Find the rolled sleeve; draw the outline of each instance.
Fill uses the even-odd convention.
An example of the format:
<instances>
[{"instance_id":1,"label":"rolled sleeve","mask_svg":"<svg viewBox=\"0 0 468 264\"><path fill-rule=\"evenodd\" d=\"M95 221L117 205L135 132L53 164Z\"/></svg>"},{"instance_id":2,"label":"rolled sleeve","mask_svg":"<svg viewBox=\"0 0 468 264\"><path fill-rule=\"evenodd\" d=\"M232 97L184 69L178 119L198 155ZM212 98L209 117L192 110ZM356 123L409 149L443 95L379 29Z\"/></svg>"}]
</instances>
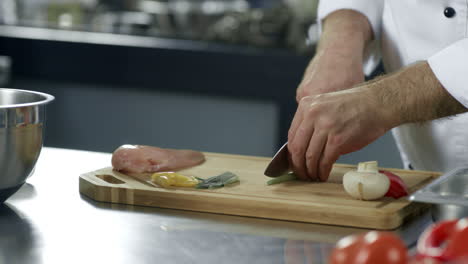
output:
<instances>
[{"instance_id":1,"label":"rolled sleeve","mask_svg":"<svg viewBox=\"0 0 468 264\"><path fill-rule=\"evenodd\" d=\"M379 46L380 41L379 41L381 32L384 1L382 0L321 0L319 3L317 17L318 30L319 36L321 33L323 19L327 17L331 13L338 10L347 9L359 12L367 18L371 26L374 36L374 40L370 43L365 52L364 67L364 71L366 74L370 74L378 64L381 58Z\"/></svg>"},{"instance_id":2,"label":"rolled sleeve","mask_svg":"<svg viewBox=\"0 0 468 264\"><path fill-rule=\"evenodd\" d=\"M440 51L428 59L428 62L432 70L437 78L446 90L458 101L468 109L468 39L460 40Z\"/></svg>"}]
</instances>

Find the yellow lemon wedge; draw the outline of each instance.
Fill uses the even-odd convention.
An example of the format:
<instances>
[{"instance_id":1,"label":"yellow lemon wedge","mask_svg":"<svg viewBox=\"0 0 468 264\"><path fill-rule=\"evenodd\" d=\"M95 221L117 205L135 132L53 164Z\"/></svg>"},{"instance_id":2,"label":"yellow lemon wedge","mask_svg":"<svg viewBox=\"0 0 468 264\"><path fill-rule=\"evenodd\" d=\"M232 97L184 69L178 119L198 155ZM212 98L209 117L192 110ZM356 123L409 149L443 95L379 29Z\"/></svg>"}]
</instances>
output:
<instances>
[{"instance_id":1,"label":"yellow lemon wedge","mask_svg":"<svg viewBox=\"0 0 468 264\"><path fill-rule=\"evenodd\" d=\"M172 172L159 172L158 173L154 173L151 177L153 182L154 182L160 186L166 188L171 186L182 187L195 187L199 182L195 177L182 175L178 173Z\"/></svg>"}]
</instances>

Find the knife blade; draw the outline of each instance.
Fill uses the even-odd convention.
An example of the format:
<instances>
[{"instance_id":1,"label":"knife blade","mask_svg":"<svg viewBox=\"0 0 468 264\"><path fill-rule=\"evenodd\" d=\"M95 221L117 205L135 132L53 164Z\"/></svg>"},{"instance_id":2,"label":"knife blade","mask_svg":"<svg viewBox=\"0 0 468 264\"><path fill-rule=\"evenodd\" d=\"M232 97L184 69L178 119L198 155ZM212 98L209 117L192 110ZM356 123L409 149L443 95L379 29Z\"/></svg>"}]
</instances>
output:
<instances>
[{"instance_id":1,"label":"knife blade","mask_svg":"<svg viewBox=\"0 0 468 264\"><path fill-rule=\"evenodd\" d=\"M290 169L288 157L288 150L287 143L288 145L287 141L277 152L272 159L266 168L263 174L269 177L278 177L290 171Z\"/></svg>"}]
</instances>

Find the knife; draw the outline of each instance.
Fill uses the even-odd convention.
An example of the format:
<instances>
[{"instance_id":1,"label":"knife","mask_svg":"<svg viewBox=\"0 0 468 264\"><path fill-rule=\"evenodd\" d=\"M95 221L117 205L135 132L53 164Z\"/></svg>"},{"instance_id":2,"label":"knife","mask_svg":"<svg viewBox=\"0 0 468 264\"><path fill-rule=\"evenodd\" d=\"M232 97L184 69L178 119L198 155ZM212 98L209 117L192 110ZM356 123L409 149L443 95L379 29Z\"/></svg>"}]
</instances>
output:
<instances>
[{"instance_id":1,"label":"knife","mask_svg":"<svg viewBox=\"0 0 468 264\"><path fill-rule=\"evenodd\" d=\"M288 150L287 143L288 145L287 141L277 152L272 159L265 170L264 175L271 177L277 177L285 174L290 171L290 169L288 157Z\"/></svg>"}]
</instances>

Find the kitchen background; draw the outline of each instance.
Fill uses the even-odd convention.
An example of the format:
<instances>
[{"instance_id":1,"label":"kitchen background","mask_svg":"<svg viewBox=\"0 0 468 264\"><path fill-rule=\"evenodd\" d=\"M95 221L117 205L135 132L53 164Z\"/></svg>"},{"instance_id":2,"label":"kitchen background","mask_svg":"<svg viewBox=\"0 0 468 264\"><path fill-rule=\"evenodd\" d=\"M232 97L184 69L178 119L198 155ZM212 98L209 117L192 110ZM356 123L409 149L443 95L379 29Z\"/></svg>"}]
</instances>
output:
<instances>
[{"instance_id":1,"label":"kitchen background","mask_svg":"<svg viewBox=\"0 0 468 264\"><path fill-rule=\"evenodd\" d=\"M0 86L47 92L55 96L56 100L48 108L46 146L110 152L123 143L142 144L173 148L186 148L206 151L265 156L271 156L286 139L287 131L296 107L295 91L306 65L313 55L317 39L315 19L317 0L0 0ZM393 138L388 134L361 151L343 156L338 162L351 163L372 159L378 160L383 167L402 167Z\"/></svg>"}]
</instances>

